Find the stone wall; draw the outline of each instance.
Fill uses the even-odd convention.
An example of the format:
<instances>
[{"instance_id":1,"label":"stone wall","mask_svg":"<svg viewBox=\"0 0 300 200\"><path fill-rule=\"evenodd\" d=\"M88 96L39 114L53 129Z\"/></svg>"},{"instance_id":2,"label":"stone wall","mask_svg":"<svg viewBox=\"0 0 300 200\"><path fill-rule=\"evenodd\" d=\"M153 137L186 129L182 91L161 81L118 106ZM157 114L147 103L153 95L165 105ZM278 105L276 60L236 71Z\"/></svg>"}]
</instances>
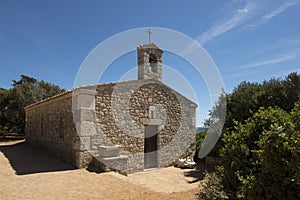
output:
<instances>
[{"instance_id":1,"label":"stone wall","mask_svg":"<svg viewBox=\"0 0 300 200\"><path fill-rule=\"evenodd\" d=\"M63 93L37 103L26 107L26 126L25 130L26 132L25 136L26 142L35 147L44 150L79 168L85 167L89 165L92 159L91 155L82 142L83 138L78 135L76 131L76 123L73 122L80 113L77 108L72 108L72 98L74 98L74 93L79 90L76 90ZM79 109L83 114L85 109ZM75 117L73 119L73 112ZM79 116L82 118L87 118L85 117Z\"/></svg>"},{"instance_id":2,"label":"stone wall","mask_svg":"<svg viewBox=\"0 0 300 200\"><path fill-rule=\"evenodd\" d=\"M139 80L113 84L101 85L97 86L96 104L96 108L97 121L101 137L94 137L92 140L92 145L94 149L102 143L106 145L117 145L121 150L121 155L128 155L127 172L131 173L136 171L140 171L144 170L144 137L145 125L159 125L158 140L158 167L163 167L173 162L189 150L189 154L194 154L195 139L196 105L192 102L160 82L152 80ZM155 114L155 119L151 119L150 112L151 108L154 108Z\"/></svg>"},{"instance_id":3,"label":"stone wall","mask_svg":"<svg viewBox=\"0 0 300 200\"><path fill-rule=\"evenodd\" d=\"M72 107L72 93L67 92L52 99L48 101L42 101L42 102L32 106L26 107L26 141L31 145L44 150L53 154L59 157L68 162L72 163L76 165L75 161L76 159L76 153L73 148L74 144L78 141L79 137L76 137L76 132L75 127L73 122Z\"/></svg>"}]
</instances>

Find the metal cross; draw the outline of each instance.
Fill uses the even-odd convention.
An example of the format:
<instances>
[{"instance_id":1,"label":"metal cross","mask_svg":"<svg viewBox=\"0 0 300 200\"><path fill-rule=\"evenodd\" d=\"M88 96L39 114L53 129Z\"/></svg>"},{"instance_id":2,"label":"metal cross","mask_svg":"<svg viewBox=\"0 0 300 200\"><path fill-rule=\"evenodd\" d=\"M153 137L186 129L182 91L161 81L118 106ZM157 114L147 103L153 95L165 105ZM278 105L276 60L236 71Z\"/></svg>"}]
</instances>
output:
<instances>
[{"instance_id":1,"label":"metal cross","mask_svg":"<svg viewBox=\"0 0 300 200\"><path fill-rule=\"evenodd\" d=\"M149 43L150 45L151 39L151 35L152 33L150 27L148 31L145 31L148 33L148 37Z\"/></svg>"}]
</instances>

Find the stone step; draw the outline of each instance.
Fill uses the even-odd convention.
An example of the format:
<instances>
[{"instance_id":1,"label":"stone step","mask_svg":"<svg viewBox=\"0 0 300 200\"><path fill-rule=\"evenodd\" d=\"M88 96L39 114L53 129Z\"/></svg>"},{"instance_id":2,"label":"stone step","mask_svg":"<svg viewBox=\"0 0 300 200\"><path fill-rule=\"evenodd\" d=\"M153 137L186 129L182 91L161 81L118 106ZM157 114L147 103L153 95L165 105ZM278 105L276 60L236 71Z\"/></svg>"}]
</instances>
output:
<instances>
[{"instance_id":1,"label":"stone step","mask_svg":"<svg viewBox=\"0 0 300 200\"><path fill-rule=\"evenodd\" d=\"M124 155L119 155L121 156L109 157L103 157L99 156L98 155L97 160L103 164L106 168L123 172L127 171L127 166L128 156Z\"/></svg>"},{"instance_id":2,"label":"stone step","mask_svg":"<svg viewBox=\"0 0 300 200\"><path fill-rule=\"evenodd\" d=\"M109 157L102 157L102 160L107 161L119 161L126 160L127 162L128 156L126 155L119 155L121 156Z\"/></svg>"},{"instance_id":3,"label":"stone step","mask_svg":"<svg viewBox=\"0 0 300 200\"><path fill-rule=\"evenodd\" d=\"M116 146L110 146L100 145L98 148L99 152L99 156L103 158L116 157L120 156L120 149Z\"/></svg>"}]
</instances>

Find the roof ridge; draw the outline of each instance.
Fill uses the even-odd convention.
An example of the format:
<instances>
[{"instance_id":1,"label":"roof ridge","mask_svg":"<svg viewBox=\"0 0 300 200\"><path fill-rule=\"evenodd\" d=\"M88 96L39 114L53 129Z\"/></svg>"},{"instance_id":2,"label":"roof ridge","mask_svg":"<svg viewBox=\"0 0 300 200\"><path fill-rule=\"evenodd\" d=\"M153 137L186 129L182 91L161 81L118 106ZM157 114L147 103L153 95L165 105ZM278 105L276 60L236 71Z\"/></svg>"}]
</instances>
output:
<instances>
[{"instance_id":1,"label":"roof ridge","mask_svg":"<svg viewBox=\"0 0 300 200\"><path fill-rule=\"evenodd\" d=\"M27 109L35 106L46 102L50 102L52 100L57 98L62 97L71 93L74 91L81 89L89 88L93 87L97 88L100 87L104 87L119 84L123 84L133 82L139 82L141 81L153 83L153 82L158 83L163 85L170 90L180 96L194 104L197 105L197 104L180 93L174 89L167 85L161 82L154 79L148 79L144 80L130 80L118 82L114 82L98 84L93 84L82 86L77 87L72 89L58 94L51 97L47 98L35 103L29 105L24 108Z\"/></svg>"}]
</instances>

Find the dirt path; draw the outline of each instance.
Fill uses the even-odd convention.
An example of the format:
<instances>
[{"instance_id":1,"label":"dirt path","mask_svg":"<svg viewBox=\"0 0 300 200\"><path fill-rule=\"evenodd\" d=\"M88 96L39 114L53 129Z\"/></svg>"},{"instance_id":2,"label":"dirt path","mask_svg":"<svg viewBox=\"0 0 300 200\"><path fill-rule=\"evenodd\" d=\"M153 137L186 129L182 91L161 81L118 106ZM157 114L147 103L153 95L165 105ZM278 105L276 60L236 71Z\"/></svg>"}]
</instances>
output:
<instances>
[{"instance_id":1,"label":"dirt path","mask_svg":"<svg viewBox=\"0 0 300 200\"><path fill-rule=\"evenodd\" d=\"M194 179L183 174L188 171L172 167L132 174L127 177L114 172L102 173L89 172L85 169L73 169L73 167L54 158L31 148L24 143L25 142L0 142L0 199L6 200L7 199L125 199L195 199L195 193L198 189L198 182L192 183Z\"/></svg>"}]
</instances>

